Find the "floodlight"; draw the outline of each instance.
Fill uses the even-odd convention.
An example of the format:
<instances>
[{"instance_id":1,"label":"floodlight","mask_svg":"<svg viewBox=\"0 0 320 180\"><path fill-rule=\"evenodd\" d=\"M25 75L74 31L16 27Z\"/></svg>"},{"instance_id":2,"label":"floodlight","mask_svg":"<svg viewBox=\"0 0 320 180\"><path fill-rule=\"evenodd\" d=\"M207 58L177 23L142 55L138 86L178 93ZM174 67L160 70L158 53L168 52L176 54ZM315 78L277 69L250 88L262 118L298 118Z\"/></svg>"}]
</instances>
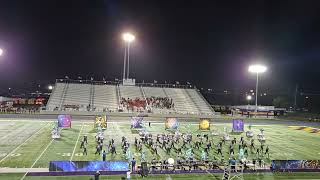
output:
<instances>
[{"instance_id":1,"label":"floodlight","mask_svg":"<svg viewBox=\"0 0 320 180\"><path fill-rule=\"evenodd\" d=\"M135 40L135 36L130 33L124 33L123 36L123 40L130 43L131 42Z\"/></svg>"},{"instance_id":2,"label":"floodlight","mask_svg":"<svg viewBox=\"0 0 320 180\"><path fill-rule=\"evenodd\" d=\"M250 65L248 69L250 71L248 72L257 73L262 73L266 71L267 69L267 67L263 65Z\"/></svg>"}]
</instances>

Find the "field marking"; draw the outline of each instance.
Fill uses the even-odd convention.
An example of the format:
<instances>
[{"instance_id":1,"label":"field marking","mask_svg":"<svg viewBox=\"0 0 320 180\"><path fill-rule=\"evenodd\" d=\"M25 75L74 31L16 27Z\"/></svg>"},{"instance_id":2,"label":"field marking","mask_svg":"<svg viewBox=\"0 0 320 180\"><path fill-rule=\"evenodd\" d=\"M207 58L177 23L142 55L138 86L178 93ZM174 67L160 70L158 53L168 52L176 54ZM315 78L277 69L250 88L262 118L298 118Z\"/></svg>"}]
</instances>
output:
<instances>
[{"instance_id":1,"label":"field marking","mask_svg":"<svg viewBox=\"0 0 320 180\"><path fill-rule=\"evenodd\" d=\"M5 139L16 132L14 131L18 129L12 129L12 131L11 131L4 136L3 135L0 139L1 142L4 138Z\"/></svg>"},{"instance_id":2,"label":"field marking","mask_svg":"<svg viewBox=\"0 0 320 180\"><path fill-rule=\"evenodd\" d=\"M33 168L34 166L37 162L42 156L44 153L52 143L54 140L53 138L50 142L38 157L34 162L30 168ZM28 172L28 170L21 179L22 180L24 179Z\"/></svg>"},{"instance_id":3,"label":"field marking","mask_svg":"<svg viewBox=\"0 0 320 180\"><path fill-rule=\"evenodd\" d=\"M6 157L8 157L16 151L23 145L27 143L34 135L38 134L38 132L39 132L46 127L49 123L45 125L36 132L33 134L22 143L19 145L12 151L5 156L5 157L0 160L0 164L1 163L6 159L8 158Z\"/></svg>"},{"instance_id":4,"label":"field marking","mask_svg":"<svg viewBox=\"0 0 320 180\"><path fill-rule=\"evenodd\" d=\"M70 156L70 161L71 161L74 155L74 153L76 149L80 136L80 135L82 131L84 126L83 127L83 123L82 122L82 126L79 132L77 140L72 153L71 158Z\"/></svg>"},{"instance_id":5,"label":"field marking","mask_svg":"<svg viewBox=\"0 0 320 180\"><path fill-rule=\"evenodd\" d=\"M208 174L213 177L217 177L215 176L207 170L206 169L207 174Z\"/></svg>"},{"instance_id":6,"label":"field marking","mask_svg":"<svg viewBox=\"0 0 320 180\"><path fill-rule=\"evenodd\" d=\"M39 122L51 122L56 120L54 119L43 120L27 119L23 119L15 118L17 119L13 118L0 118L0 122L14 122L12 121L17 122L36 122L34 121Z\"/></svg>"},{"instance_id":7,"label":"field marking","mask_svg":"<svg viewBox=\"0 0 320 180\"><path fill-rule=\"evenodd\" d=\"M16 133L17 134L18 134L26 129L30 128L32 125L33 124L28 124L30 125L25 125L23 126L19 125L18 127L14 128L13 128L7 131L11 131L9 132L5 135L0 138L0 142L1 141L4 139L5 139L10 136ZM16 124L18 123L14 123ZM17 125L13 125L15 126Z\"/></svg>"}]
</instances>

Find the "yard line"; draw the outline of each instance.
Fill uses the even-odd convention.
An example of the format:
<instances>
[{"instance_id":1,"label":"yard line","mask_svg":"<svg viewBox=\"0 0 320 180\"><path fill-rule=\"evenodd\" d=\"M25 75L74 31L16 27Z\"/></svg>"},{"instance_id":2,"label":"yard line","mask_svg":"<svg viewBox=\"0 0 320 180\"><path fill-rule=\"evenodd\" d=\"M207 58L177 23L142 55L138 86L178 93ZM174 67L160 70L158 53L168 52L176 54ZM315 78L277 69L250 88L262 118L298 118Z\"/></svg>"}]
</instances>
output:
<instances>
[{"instance_id":1,"label":"yard line","mask_svg":"<svg viewBox=\"0 0 320 180\"><path fill-rule=\"evenodd\" d=\"M49 123L45 125L36 132L33 134L22 143L18 146L12 151L3 158L0 160L0 164L1 163L6 159L12 154L16 151L23 145L27 143L31 138L37 134L49 124Z\"/></svg>"},{"instance_id":2,"label":"yard line","mask_svg":"<svg viewBox=\"0 0 320 180\"><path fill-rule=\"evenodd\" d=\"M42 156L44 153L52 143L54 140L53 138L50 142L38 157L34 162L30 168L33 168L34 166L37 162ZM28 170L21 179L22 180L24 179L28 172Z\"/></svg>"},{"instance_id":3,"label":"yard line","mask_svg":"<svg viewBox=\"0 0 320 180\"><path fill-rule=\"evenodd\" d=\"M85 123L82 123L82 126L80 131L79 132L77 140L73 150L72 155L70 159L70 161L71 161L74 155L75 150L77 146L80 136L81 133L83 129L84 125L83 124Z\"/></svg>"}]
</instances>

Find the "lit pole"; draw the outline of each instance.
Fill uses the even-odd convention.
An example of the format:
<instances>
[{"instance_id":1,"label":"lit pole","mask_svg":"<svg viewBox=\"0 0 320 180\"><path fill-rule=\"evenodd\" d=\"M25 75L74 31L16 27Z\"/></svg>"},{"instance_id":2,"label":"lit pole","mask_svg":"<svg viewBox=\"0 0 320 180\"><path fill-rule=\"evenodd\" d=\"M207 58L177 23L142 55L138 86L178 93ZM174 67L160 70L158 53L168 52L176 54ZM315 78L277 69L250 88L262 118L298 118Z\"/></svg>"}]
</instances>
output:
<instances>
[{"instance_id":1,"label":"lit pole","mask_svg":"<svg viewBox=\"0 0 320 180\"><path fill-rule=\"evenodd\" d=\"M247 112L249 109L250 101L252 100L252 96L251 95L247 95L246 98L248 104L247 105Z\"/></svg>"},{"instance_id":2,"label":"lit pole","mask_svg":"<svg viewBox=\"0 0 320 180\"><path fill-rule=\"evenodd\" d=\"M258 91L259 77L259 73L264 73L267 69L267 67L263 65L250 65L248 69L248 71L252 73L256 73L256 92L255 96L256 94L255 103L255 111L257 114L258 108Z\"/></svg>"},{"instance_id":3,"label":"lit pole","mask_svg":"<svg viewBox=\"0 0 320 180\"><path fill-rule=\"evenodd\" d=\"M251 95L247 95L246 100L248 101L248 105L250 105L250 101L252 100L252 96Z\"/></svg>"},{"instance_id":4,"label":"lit pole","mask_svg":"<svg viewBox=\"0 0 320 180\"><path fill-rule=\"evenodd\" d=\"M48 85L48 87L47 87L49 91L52 91L53 90L53 86L52 85Z\"/></svg>"},{"instance_id":5,"label":"lit pole","mask_svg":"<svg viewBox=\"0 0 320 180\"><path fill-rule=\"evenodd\" d=\"M124 42L125 40L125 46L124 59L123 76L123 80L129 78L129 61L130 47L130 43L134 41L135 40L135 36L130 33L125 33L122 35ZM127 66L126 68L126 64L127 62Z\"/></svg>"}]
</instances>

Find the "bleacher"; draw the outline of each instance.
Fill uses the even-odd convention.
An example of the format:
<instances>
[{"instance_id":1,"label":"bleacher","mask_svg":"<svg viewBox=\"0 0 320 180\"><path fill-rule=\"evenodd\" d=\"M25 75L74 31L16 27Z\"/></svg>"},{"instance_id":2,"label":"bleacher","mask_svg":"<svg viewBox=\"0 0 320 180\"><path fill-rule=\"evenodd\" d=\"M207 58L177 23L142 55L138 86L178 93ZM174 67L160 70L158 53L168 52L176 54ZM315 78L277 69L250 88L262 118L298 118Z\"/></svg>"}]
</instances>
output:
<instances>
[{"instance_id":1,"label":"bleacher","mask_svg":"<svg viewBox=\"0 0 320 180\"><path fill-rule=\"evenodd\" d=\"M198 90L192 89L185 89L185 90L189 96L198 108L200 112L200 113L204 114L208 114L212 113L212 107L211 109L210 105L204 98L200 93Z\"/></svg>"},{"instance_id":2,"label":"bleacher","mask_svg":"<svg viewBox=\"0 0 320 180\"><path fill-rule=\"evenodd\" d=\"M118 102L117 90L117 86L113 85L94 85L94 93L93 104L92 106L96 108L95 110L100 112L103 111L117 111L119 105Z\"/></svg>"},{"instance_id":3,"label":"bleacher","mask_svg":"<svg viewBox=\"0 0 320 180\"><path fill-rule=\"evenodd\" d=\"M138 98L144 98L141 88L137 86L126 86L120 85L119 87L120 91L120 95L121 97L126 99L129 98L133 99Z\"/></svg>"},{"instance_id":4,"label":"bleacher","mask_svg":"<svg viewBox=\"0 0 320 180\"><path fill-rule=\"evenodd\" d=\"M66 91L65 93L65 97L66 98L62 99L62 106L67 105L79 105L79 111L83 111L87 110L87 106L89 106L90 102L90 91L91 85L89 84L81 84L71 83L67 83L68 86Z\"/></svg>"},{"instance_id":5,"label":"bleacher","mask_svg":"<svg viewBox=\"0 0 320 180\"><path fill-rule=\"evenodd\" d=\"M51 95L47 104L47 110L53 111L56 107L57 108L60 110L60 108L64 94L64 90L67 85L66 83L57 83L56 82L55 87Z\"/></svg>"},{"instance_id":6,"label":"bleacher","mask_svg":"<svg viewBox=\"0 0 320 180\"><path fill-rule=\"evenodd\" d=\"M151 108L153 113L168 113L191 114L204 114L211 115L214 113L211 107L198 90L194 89L175 88L163 87L126 86L120 85L92 84L63 82L57 82L48 102L47 107L47 111L60 110L70 110L70 105L74 105L80 107L75 110L82 111L89 111L102 112L106 111L115 112L119 110L121 106L120 103L121 98L132 99L140 98L142 100L152 97L171 98L174 104L174 107L170 109L162 108Z\"/></svg>"},{"instance_id":7,"label":"bleacher","mask_svg":"<svg viewBox=\"0 0 320 180\"><path fill-rule=\"evenodd\" d=\"M175 106L176 111L181 113L198 114L200 113L199 109L186 92L186 89L170 88L164 88L164 90L169 97L173 99ZM193 90L194 92L194 89Z\"/></svg>"},{"instance_id":8,"label":"bleacher","mask_svg":"<svg viewBox=\"0 0 320 180\"><path fill-rule=\"evenodd\" d=\"M145 91L145 96L148 97L153 97L151 96L158 97L167 97L165 93L163 88L159 87L143 87L144 93Z\"/></svg>"},{"instance_id":9,"label":"bleacher","mask_svg":"<svg viewBox=\"0 0 320 180\"><path fill-rule=\"evenodd\" d=\"M165 92L164 88L160 87L142 87L143 90L146 97L165 97L172 98L168 96ZM167 114L169 113L176 112L175 108L170 109L166 109L152 108L152 111L156 113L163 113Z\"/></svg>"}]
</instances>

